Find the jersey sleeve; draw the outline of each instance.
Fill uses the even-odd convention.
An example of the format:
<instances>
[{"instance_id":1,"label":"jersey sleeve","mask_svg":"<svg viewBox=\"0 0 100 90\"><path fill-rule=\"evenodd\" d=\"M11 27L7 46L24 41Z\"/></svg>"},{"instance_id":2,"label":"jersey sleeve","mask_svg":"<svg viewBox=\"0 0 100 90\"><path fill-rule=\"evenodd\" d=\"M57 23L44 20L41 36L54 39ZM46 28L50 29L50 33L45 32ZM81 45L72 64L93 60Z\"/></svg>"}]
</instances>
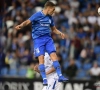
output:
<instances>
[{"instance_id":1,"label":"jersey sleeve","mask_svg":"<svg viewBox=\"0 0 100 90\"><path fill-rule=\"evenodd\" d=\"M51 22L50 27L51 27L55 26L53 18L51 16Z\"/></svg>"},{"instance_id":2,"label":"jersey sleeve","mask_svg":"<svg viewBox=\"0 0 100 90\"><path fill-rule=\"evenodd\" d=\"M33 14L30 18L27 19L30 20L31 22L35 21L36 17L37 17L37 13Z\"/></svg>"}]
</instances>

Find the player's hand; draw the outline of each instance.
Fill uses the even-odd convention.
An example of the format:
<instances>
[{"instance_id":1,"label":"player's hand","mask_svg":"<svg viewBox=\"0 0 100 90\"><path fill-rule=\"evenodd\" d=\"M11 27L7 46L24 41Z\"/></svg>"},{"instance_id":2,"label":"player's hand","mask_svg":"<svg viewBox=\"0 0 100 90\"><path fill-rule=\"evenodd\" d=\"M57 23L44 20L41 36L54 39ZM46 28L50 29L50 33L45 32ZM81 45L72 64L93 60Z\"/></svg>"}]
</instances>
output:
<instances>
[{"instance_id":1,"label":"player's hand","mask_svg":"<svg viewBox=\"0 0 100 90\"><path fill-rule=\"evenodd\" d=\"M16 30L20 30L21 28L20 24L19 26L18 24L15 28Z\"/></svg>"},{"instance_id":2,"label":"player's hand","mask_svg":"<svg viewBox=\"0 0 100 90\"><path fill-rule=\"evenodd\" d=\"M34 67L34 71L39 72L38 65L35 65Z\"/></svg>"},{"instance_id":3,"label":"player's hand","mask_svg":"<svg viewBox=\"0 0 100 90\"><path fill-rule=\"evenodd\" d=\"M35 71L38 70L38 65L35 65L34 68Z\"/></svg>"},{"instance_id":4,"label":"player's hand","mask_svg":"<svg viewBox=\"0 0 100 90\"><path fill-rule=\"evenodd\" d=\"M65 33L64 35L61 31L60 35L62 39L65 39Z\"/></svg>"}]
</instances>

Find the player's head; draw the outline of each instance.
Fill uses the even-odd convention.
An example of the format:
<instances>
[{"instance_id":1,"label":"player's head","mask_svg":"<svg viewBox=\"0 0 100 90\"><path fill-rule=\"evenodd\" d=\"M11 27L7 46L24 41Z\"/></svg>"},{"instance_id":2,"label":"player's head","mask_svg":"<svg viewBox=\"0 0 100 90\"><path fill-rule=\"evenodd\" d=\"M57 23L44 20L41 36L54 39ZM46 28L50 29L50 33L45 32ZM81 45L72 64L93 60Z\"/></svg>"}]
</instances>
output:
<instances>
[{"instance_id":1,"label":"player's head","mask_svg":"<svg viewBox=\"0 0 100 90\"><path fill-rule=\"evenodd\" d=\"M53 2L47 1L44 6L44 10L45 8L47 12L47 15L52 15L54 13L55 9L55 4Z\"/></svg>"}]
</instances>

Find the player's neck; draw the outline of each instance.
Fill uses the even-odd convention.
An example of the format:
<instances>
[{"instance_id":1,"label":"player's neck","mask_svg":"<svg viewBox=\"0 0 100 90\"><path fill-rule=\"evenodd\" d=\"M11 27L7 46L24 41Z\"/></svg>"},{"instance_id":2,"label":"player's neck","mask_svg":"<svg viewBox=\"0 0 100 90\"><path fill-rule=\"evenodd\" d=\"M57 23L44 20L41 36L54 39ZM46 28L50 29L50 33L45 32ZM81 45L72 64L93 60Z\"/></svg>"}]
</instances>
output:
<instances>
[{"instance_id":1,"label":"player's neck","mask_svg":"<svg viewBox=\"0 0 100 90\"><path fill-rule=\"evenodd\" d=\"M44 15L47 15L47 11L48 10L44 9L42 11Z\"/></svg>"}]
</instances>

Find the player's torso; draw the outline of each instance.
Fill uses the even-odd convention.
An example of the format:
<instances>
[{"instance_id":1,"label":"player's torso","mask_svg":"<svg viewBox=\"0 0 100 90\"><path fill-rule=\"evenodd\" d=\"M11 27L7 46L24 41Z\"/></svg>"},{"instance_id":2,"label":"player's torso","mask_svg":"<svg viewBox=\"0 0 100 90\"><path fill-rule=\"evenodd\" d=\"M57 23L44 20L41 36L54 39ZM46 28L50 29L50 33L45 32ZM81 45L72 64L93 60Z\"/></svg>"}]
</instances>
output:
<instances>
[{"instance_id":1,"label":"player's torso","mask_svg":"<svg viewBox=\"0 0 100 90\"><path fill-rule=\"evenodd\" d=\"M38 12L38 16L36 18L34 22L32 22L32 37L35 37L33 38L43 35L52 33L51 32L50 28L51 20L50 16L47 16L42 13L43 12Z\"/></svg>"}]
</instances>

